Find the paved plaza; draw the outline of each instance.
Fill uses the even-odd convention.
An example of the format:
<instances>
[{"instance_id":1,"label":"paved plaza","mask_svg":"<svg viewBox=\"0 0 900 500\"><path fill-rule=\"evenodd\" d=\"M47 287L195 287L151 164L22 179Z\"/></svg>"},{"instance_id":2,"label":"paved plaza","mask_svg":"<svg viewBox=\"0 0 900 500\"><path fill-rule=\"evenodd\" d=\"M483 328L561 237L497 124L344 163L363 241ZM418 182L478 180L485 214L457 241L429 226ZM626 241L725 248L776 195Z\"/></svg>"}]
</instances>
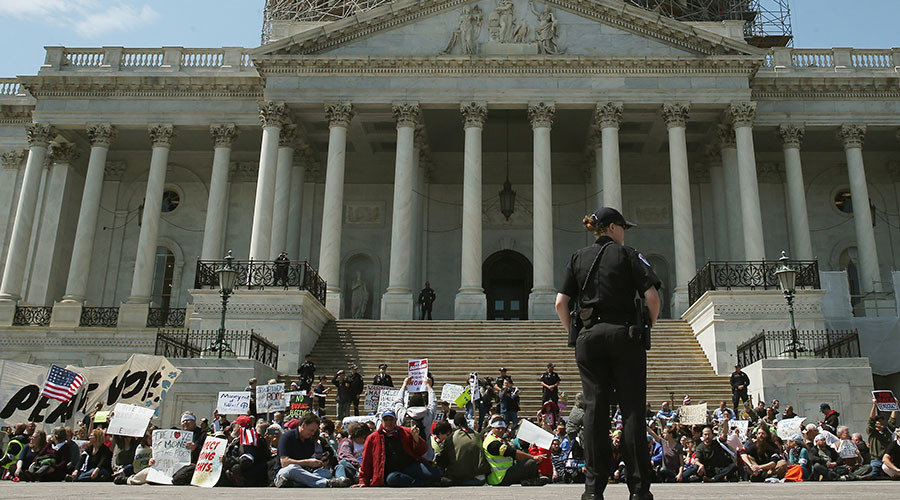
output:
<instances>
[{"instance_id":1,"label":"paved plaza","mask_svg":"<svg viewBox=\"0 0 900 500\"><path fill-rule=\"evenodd\" d=\"M318 499L379 499L387 496L392 500L417 500L439 496L450 498L467 497L471 499L523 500L549 500L578 499L582 491L582 485L556 485L541 487L494 487L429 489L352 489L330 490L257 488L224 488L208 489L180 487L143 486L137 487L117 486L110 484L77 484L68 483L18 484L3 482L0 486L0 498L34 499L126 498L130 499L171 498L182 498L189 494L192 500L210 499L291 498ZM870 482L838 483L763 484L749 483L725 484L655 484L652 489L655 497L664 500L693 500L703 498L752 498L806 500L863 498L867 500L896 499L900 493L900 483L884 481ZM605 499L627 499L628 491L624 485L612 485L607 489Z\"/></svg>"}]
</instances>

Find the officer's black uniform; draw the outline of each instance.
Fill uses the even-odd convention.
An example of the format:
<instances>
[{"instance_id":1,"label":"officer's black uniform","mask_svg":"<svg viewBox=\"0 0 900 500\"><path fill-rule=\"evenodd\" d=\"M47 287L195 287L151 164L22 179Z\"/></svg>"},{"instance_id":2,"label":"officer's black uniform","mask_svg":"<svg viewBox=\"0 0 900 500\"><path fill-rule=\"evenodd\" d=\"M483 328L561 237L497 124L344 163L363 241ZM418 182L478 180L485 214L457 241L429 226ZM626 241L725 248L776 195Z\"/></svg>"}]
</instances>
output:
<instances>
[{"instance_id":1,"label":"officer's black uniform","mask_svg":"<svg viewBox=\"0 0 900 500\"><path fill-rule=\"evenodd\" d=\"M628 474L627 481L630 492L640 498L649 497L649 473L650 461L644 416L646 401L646 352L642 343L628 337L628 326L635 321L635 295L662 283L637 251L630 247L618 245L606 236L602 236L591 246L575 251L568 265L560 292L577 301L592 263L603 245L612 242L602 255L586 288L582 303L592 299L599 299L595 321L588 321L580 332L576 344L576 359L581 377L585 402L584 429L586 470L586 492L601 496L606 485L611 463L611 445L608 435L610 424L609 414L611 390L615 390L617 402L622 410L623 430L620 449L624 457ZM628 224L616 210L622 225Z\"/></svg>"},{"instance_id":2,"label":"officer's black uniform","mask_svg":"<svg viewBox=\"0 0 900 500\"><path fill-rule=\"evenodd\" d=\"M741 400L745 403L749 401L748 390L750 379L740 368L736 367L735 372L732 373L730 377L730 382L732 389L732 398L735 414L741 414L738 405ZM743 389L738 388L743 385Z\"/></svg>"}]
</instances>

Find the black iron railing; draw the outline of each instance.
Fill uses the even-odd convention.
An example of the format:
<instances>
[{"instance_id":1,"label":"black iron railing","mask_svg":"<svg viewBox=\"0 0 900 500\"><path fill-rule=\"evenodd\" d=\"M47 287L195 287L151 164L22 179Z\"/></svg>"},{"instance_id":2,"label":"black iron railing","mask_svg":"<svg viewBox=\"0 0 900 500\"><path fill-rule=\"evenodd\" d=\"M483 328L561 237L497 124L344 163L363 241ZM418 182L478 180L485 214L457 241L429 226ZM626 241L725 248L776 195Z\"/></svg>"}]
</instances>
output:
<instances>
[{"instance_id":1,"label":"black iron railing","mask_svg":"<svg viewBox=\"0 0 900 500\"><path fill-rule=\"evenodd\" d=\"M80 327L93 327L114 328L117 326L119 310L119 307L83 307L80 320Z\"/></svg>"},{"instance_id":2,"label":"black iron railing","mask_svg":"<svg viewBox=\"0 0 900 500\"><path fill-rule=\"evenodd\" d=\"M860 350L858 330L811 330L811 331L797 331L797 358L841 358L860 357ZM747 366L761 359L784 358L793 358L793 337L790 331L763 331L739 346L737 351L738 363L742 366Z\"/></svg>"},{"instance_id":3,"label":"black iron railing","mask_svg":"<svg viewBox=\"0 0 900 500\"><path fill-rule=\"evenodd\" d=\"M147 320L147 327L152 328L179 328L184 327L186 316L186 308L158 308L150 307Z\"/></svg>"},{"instance_id":4,"label":"black iron railing","mask_svg":"<svg viewBox=\"0 0 900 500\"><path fill-rule=\"evenodd\" d=\"M700 269L698 273L688 284L689 302L692 304L708 291L723 289L743 288L754 289L779 289L778 279L774 273L782 263L778 261L710 261ZM817 261L804 261L792 260L787 263L798 271L795 285L797 289L805 288L820 289L820 281Z\"/></svg>"},{"instance_id":5,"label":"black iron railing","mask_svg":"<svg viewBox=\"0 0 900 500\"><path fill-rule=\"evenodd\" d=\"M161 329L157 331L156 354L176 358L195 358L202 357L217 358L219 351L218 344L219 330L165 330ZM223 357L235 357L243 359L252 359L277 369L279 349L276 345L253 331L226 330L224 334L224 342L231 350L224 349L227 354Z\"/></svg>"},{"instance_id":6,"label":"black iron railing","mask_svg":"<svg viewBox=\"0 0 900 500\"><path fill-rule=\"evenodd\" d=\"M234 260L231 265L238 270L238 277L234 289L254 289L277 288L307 290L312 294L324 305L326 297L326 283L308 261L281 263L273 261L244 261ZM196 269L194 286L196 289L209 288L217 289L219 285L216 271L224 265L225 260L198 260Z\"/></svg>"},{"instance_id":7,"label":"black iron railing","mask_svg":"<svg viewBox=\"0 0 900 500\"><path fill-rule=\"evenodd\" d=\"M49 326L51 321L52 311L52 306L16 306L13 322L13 326Z\"/></svg>"}]
</instances>

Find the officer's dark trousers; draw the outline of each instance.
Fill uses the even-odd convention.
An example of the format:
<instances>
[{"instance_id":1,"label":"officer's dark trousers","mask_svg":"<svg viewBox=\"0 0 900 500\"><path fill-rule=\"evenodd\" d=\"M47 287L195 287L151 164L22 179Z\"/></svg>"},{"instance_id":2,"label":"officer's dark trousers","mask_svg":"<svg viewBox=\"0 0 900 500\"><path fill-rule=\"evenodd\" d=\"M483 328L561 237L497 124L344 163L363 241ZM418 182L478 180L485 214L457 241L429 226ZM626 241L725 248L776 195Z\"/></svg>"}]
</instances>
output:
<instances>
[{"instance_id":1,"label":"officer's dark trousers","mask_svg":"<svg viewBox=\"0 0 900 500\"><path fill-rule=\"evenodd\" d=\"M602 494L607 483L612 457L609 435L610 425L609 413L611 391L616 390L616 398L622 412L623 428L621 448L628 473L626 480L630 492L642 496L649 493L650 473L650 461L645 421L646 389L646 352L642 346L628 338L626 326L601 323L581 332L577 340L576 349L576 359L581 377L585 402L584 426L586 474L585 492Z\"/></svg>"}]
</instances>

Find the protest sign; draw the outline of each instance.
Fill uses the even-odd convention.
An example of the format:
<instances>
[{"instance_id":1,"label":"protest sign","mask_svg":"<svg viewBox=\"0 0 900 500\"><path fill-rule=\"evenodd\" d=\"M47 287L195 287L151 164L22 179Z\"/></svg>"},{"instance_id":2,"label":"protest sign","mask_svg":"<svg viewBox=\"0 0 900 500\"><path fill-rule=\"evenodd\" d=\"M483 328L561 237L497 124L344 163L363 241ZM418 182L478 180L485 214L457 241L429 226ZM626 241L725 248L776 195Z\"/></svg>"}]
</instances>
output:
<instances>
[{"instance_id":1,"label":"protest sign","mask_svg":"<svg viewBox=\"0 0 900 500\"><path fill-rule=\"evenodd\" d=\"M408 367L409 369L408 374L411 379L407 389L409 393L423 392L427 391L427 387L426 383L428 370L428 359L420 359L418 360L408 360Z\"/></svg>"},{"instance_id":2,"label":"protest sign","mask_svg":"<svg viewBox=\"0 0 900 500\"><path fill-rule=\"evenodd\" d=\"M348 425L355 422L377 422L377 419L375 415L368 415L364 416L356 416L346 417L342 420L341 425L342 429L347 429Z\"/></svg>"},{"instance_id":3,"label":"protest sign","mask_svg":"<svg viewBox=\"0 0 900 500\"><path fill-rule=\"evenodd\" d=\"M286 407L285 392L284 383L257 386L256 391L256 405L257 413L269 413L277 411L283 411Z\"/></svg>"},{"instance_id":4,"label":"protest sign","mask_svg":"<svg viewBox=\"0 0 900 500\"><path fill-rule=\"evenodd\" d=\"M680 423L689 425L702 424L707 424L707 403L695 405L687 405L680 407L679 411L680 415Z\"/></svg>"},{"instance_id":5,"label":"protest sign","mask_svg":"<svg viewBox=\"0 0 900 500\"><path fill-rule=\"evenodd\" d=\"M244 415L248 412L250 404L250 391L229 392L225 391L218 392L217 410L219 414L230 415Z\"/></svg>"},{"instance_id":6,"label":"protest sign","mask_svg":"<svg viewBox=\"0 0 900 500\"><path fill-rule=\"evenodd\" d=\"M455 402L458 397L462 394L465 389L464 387L459 385L453 384L444 384L442 388L440 399L442 401L451 402Z\"/></svg>"},{"instance_id":7,"label":"protest sign","mask_svg":"<svg viewBox=\"0 0 900 500\"><path fill-rule=\"evenodd\" d=\"M72 420L79 400L78 393L70 402L63 402L51 399L40 395L49 368L30 364L1 360L0 365L0 420L7 425L13 426L20 422L35 422L39 428L47 426L56 426L64 424Z\"/></svg>"},{"instance_id":8,"label":"protest sign","mask_svg":"<svg viewBox=\"0 0 900 500\"><path fill-rule=\"evenodd\" d=\"M154 463L148 474L147 480L152 483L172 485L172 475L180 468L191 463L191 451L187 449L187 443L192 442L192 433L179 430L154 430L152 438L154 442L152 446Z\"/></svg>"},{"instance_id":9,"label":"protest sign","mask_svg":"<svg viewBox=\"0 0 900 500\"><path fill-rule=\"evenodd\" d=\"M782 439L789 439L794 435L802 433L803 423L806 419L806 417L796 417L789 419L783 419L777 423L777 434Z\"/></svg>"},{"instance_id":10,"label":"protest sign","mask_svg":"<svg viewBox=\"0 0 900 500\"><path fill-rule=\"evenodd\" d=\"M302 419L304 415L309 414L312 410L312 398L301 393L290 393L287 406L285 412L285 421L288 421L292 419Z\"/></svg>"},{"instance_id":11,"label":"protest sign","mask_svg":"<svg viewBox=\"0 0 900 500\"><path fill-rule=\"evenodd\" d=\"M117 403L112 413L107 432L112 435L138 437L142 438L145 434L149 423L155 412L151 409L129 404Z\"/></svg>"},{"instance_id":12,"label":"protest sign","mask_svg":"<svg viewBox=\"0 0 900 500\"><path fill-rule=\"evenodd\" d=\"M541 448L549 450L554 439L553 435L529 421L523 418L520 422L520 426L517 435L519 439L535 445Z\"/></svg>"},{"instance_id":13,"label":"protest sign","mask_svg":"<svg viewBox=\"0 0 900 500\"><path fill-rule=\"evenodd\" d=\"M195 466L194 473L191 481L191 485L208 488L212 488L219 480L222 470L222 459L226 450L227 443L226 439L208 436L205 440L197 462Z\"/></svg>"},{"instance_id":14,"label":"protest sign","mask_svg":"<svg viewBox=\"0 0 900 500\"><path fill-rule=\"evenodd\" d=\"M856 458L859 454L859 449L852 441L848 440L841 440L837 447L841 459L850 458Z\"/></svg>"},{"instance_id":15,"label":"protest sign","mask_svg":"<svg viewBox=\"0 0 900 500\"><path fill-rule=\"evenodd\" d=\"M897 400L891 390L880 390L872 392L874 398L875 398L878 411L900 411L900 406L898 406Z\"/></svg>"},{"instance_id":16,"label":"protest sign","mask_svg":"<svg viewBox=\"0 0 900 500\"><path fill-rule=\"evenodd\" d=\"M86 379L78 404L75 418L80 419L93 410L97 402L102 402L105 408L113 408L117 402L158 410L159 406L181 372L166 357L140 354L134 354L124 364L80 368L69 365L65 368L77 372Z\"/></svg>"},{"instance_id":17,"label":"protest sign","mask_svg":"<svg viewBox=\"0 0 900 500\"><path fill-rule=\"evenodd\" d=\"M728 422L729 428L729 433L735 430L737 430L741 440L743 441L747 439L747 434L749 427L749 421L745 420L732 420Z\"/></svg>"},{"instance_id":18,"label":"protest sign","mask_svg":"<svg viewBox=\"0 0 900 500\"><path fill-rule=\"evenodd\" d=\"M365 410L370 411L377 411L379 406L379 401L381 396L381 392L387 389L392 389L391 387L372 385L366 385L365 402Z\"/></svg>"},{"instance_id":19,"label":"protest sign","mask_svg":"<svg viewBox=\"0 0 900 500\"><path fill-rule=\"evenodd\" d=\"M387 388L381 391L377 412L381 413L389 409L394 409L397 399L400 394L400 389L395 389Z\"/></svg>"},{"instance_id":20,"label":"protest sign","mask_svg":"<svg viewBox=\"0 0 900 500\"><path fill-rule=\"evenodd\" d=\"M453 401L458 407L463 408L471 401L470 388L466 387L462 393Z\"/></svg>"}]
</instances>

